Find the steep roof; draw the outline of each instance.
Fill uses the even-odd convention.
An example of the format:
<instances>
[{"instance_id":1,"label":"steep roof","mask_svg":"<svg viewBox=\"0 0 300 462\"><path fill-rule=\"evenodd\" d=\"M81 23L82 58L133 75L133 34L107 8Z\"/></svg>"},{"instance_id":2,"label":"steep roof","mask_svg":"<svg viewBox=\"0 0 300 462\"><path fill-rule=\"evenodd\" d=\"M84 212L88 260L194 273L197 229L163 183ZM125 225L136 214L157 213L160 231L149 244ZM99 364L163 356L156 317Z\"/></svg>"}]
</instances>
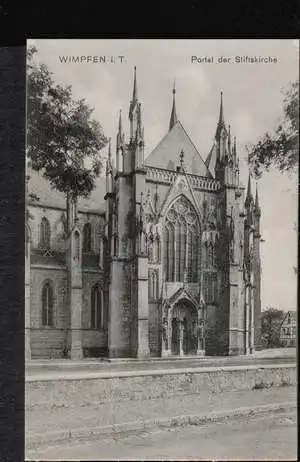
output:
<instances>
[{"instance_id":1,"label":"steep roof","mask_svg":"<svg viewBox=\"0 0 300 462\"><path fill-rule=\"evenodd\" d=\"M63 194L52 188L50 184L42 175L42 174L31 169L29 173L30 177L28 188L28 192L37 196L40 200L35 204L42 206L66 209L66 200ZM85 212L103 213L105 209L104 197L105 193L105 178L101 177L96 180L96 187L88 198L80 198L78 202L78 211Z\"/></svg>"},{"instance_id":2,"label":"steep roof","mask_svg":"<svg viewBox=\"0 0 300 462\"><path fill-rule=\"evenodd\" d=\"M212 175L203 160L197 149L193 143L179 120L178 119L173 127L165 136L152 152L145 160L146 165L165 169L174 168L179 162L179 154L182 149L184 152L184 164L186 172L211 178Z\"/></svg>"},{"instance_id":3,"label":"steep roof","mask_svg":"<svg viewBox=\"0 0 300 462\"><path fill-rule=\"evenodd\" d=\"M214 143L205 161L205 164L213 176L215 175L214 169L215 169L217 157L217 147L215 143Z\"/></svg>"},{"instance_id":4,"label":"steep roof","mask_svg":"<svg viewBox=\"0 0 300 462\"><path fill-rule=\"evenodd\" d=\"M283 322L284 323L287 318L290 317L292 321L296 322L296 311L291 310L289 311L284 315Z\"/></svg>"}]
</instances>

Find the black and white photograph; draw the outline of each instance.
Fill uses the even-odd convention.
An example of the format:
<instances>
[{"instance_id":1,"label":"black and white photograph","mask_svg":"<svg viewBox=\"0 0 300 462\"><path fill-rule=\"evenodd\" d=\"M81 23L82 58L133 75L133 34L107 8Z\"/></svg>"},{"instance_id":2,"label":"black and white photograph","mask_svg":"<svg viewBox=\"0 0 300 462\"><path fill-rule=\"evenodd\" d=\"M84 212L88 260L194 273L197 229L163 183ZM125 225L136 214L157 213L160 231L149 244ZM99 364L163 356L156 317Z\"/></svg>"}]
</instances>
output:
<instances>
[{"instance_id":1,"label":"black and white photograph","mask_svg":"<svg viewBox=\"0 0 300 462\"><path fill-rule=\"evenodd\" d=\"M25 460L297 460L297 277L299 117L299 40L287 39L250 40L108 39L27 39L26 64L25 283Z\"/></svg>"}]
</instances>

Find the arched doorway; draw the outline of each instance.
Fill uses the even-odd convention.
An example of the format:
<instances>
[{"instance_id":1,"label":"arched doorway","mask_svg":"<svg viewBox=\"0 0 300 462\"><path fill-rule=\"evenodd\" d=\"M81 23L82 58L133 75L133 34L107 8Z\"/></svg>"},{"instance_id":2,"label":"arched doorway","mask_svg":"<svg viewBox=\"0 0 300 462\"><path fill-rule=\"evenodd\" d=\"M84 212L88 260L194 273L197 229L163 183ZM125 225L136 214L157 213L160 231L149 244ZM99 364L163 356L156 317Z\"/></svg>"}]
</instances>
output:
<instances>
[{"instance_id":1,"label":"arched doorway","mask_svg":"<svg viewBox=\"0 0 300 462\"><path fill-rule=\"evenodd\" d=\"M198 316L197 311L195 307L190 301L186 300L181 300L174 306L172 316L172 340L171 347L173 355L177 355L181 354L188 355L196 354L197 350L197 338ZM182 347L180 347L180 337L182 337Z\"/></svg>"}]
</instances>

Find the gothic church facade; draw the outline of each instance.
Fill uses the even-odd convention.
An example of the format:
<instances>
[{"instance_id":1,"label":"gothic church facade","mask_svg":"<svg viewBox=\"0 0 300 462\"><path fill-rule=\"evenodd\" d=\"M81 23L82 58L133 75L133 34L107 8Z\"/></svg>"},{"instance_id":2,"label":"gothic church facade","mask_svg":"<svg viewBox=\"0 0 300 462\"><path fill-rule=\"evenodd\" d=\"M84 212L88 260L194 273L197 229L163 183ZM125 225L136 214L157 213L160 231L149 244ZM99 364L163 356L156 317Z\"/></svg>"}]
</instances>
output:
<instances>
[{"instance_id":1,"label":"gothic church facade","mask_svg":"<svg viewBox=\"0 0 300 462\"><path fill-rule=\"evenodd\" d=\"M177 116L174 88L173 103L168 132L154 150L145 158L144 131L142 120L142 107L138 97L135 71L132 97L129 110L130 137L125 139L120 115L114 156L109 143L105 180L100 178L89 200L80 199L77 204L69 204L71 227L66 229L66 204L60 194L52 190L39 173L29 172L29 192L39 196L39 202L31 201L29 207L30 218L26 227L25 288L26 358L69 357L76 360L88 356L129 357L139 358L200 355L232 355L249 354L260 347L260 318L261 312L260 289L261 270L260 261L260 209L257 189L253 199L250 175L246 192L239 178L239 160L235 141L224 121L222 94L218 121L212 148L204 161Z\"/></svg>"}]
</instances>

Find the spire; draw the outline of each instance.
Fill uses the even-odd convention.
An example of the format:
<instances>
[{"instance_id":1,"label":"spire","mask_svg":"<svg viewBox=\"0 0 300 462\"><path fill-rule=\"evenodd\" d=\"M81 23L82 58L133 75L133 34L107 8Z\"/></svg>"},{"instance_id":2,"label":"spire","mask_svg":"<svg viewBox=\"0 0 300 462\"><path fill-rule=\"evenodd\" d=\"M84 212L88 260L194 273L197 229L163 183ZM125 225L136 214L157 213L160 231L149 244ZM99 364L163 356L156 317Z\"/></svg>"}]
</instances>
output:
<instances>
[{"instance_id":1,"label":"spire","mask_svg":"<svg viewBox=\"0 0 300 462\"><path fill-rule=\"evenodd\" d=\"M118 150L122 147L123 141L124 135L123 137L122 120L122 111L120 108L119 115L118 129L117 136L117 150Z\"/></svg>"},{"instance_id":2,"label":"spire","mask_svg":"<svg viewBox=\"0 0 300 462\"><path fill-rule=\"evenodd\" d=\"M173 97L173 102L171 115L170 119L169 130L170 130L173 128L177 121L176 106L175 96L176 94L175 81L174 79L173 91L172 89Z\"/></svg>"},{"instance_id":3,"label":"spire","mask_svg":"<svg viewBox=\"0 0 300 462\"><path fill-rule=\"evenodd\" d=\"M119 119L118 132L121 136L122 132L122 111L120 108L119 115Z\"/></svg>"},{"instance_id":4,"label":"spire","mask_svg":"<svg viewBox=\"0 0 300 462\"><path fill-rule=\"evenodd\" d=\"M236 161L237 158L237 153L236 140L236 136L234 136L233 152L233 156Z\"/></svg>"},{"instance_id":5,"label":"spire","mask_svg":"<svg viewBox=\"0 0 300 462\"><path fill-rule=\"evenodd\" d=\"M228 148L229 156L231 156L231 127L229 124L228 129Z\"/></svg>"},{"instance_id":6,"label":"spire","mask_svg":"<svg viewBox=\"0 0 300 462\"><path fill-rule=\"evenodd\" d=\"M256 193L255 198L254 213L258 220L260 218L261 214L261 210L259 205L258 190L258 185L256 182ZM259 222L257 222L258 228L258 232L259 230Z\"/></svg>"},{"instance_id":7,"label":"spire","mask_svg":"<svg viewBox=\"0 0 300 462\"><path fill-rule=\"evenodd\" d=\"M225 125L224 121L223 104L223 93L221 90L221 97L220 106L219 123L221 125Z\"/></svg>"},{"instance_id":8,"label":"spire","mask_svg":"<svg viewBox=\"0 0 300 462\"><path fill-rule=\"evenodd\" d=\"M248 182L247 193L247 197L251 197L252 196L251 189L251 177L250 172L249 170L248 178Z\"/></svg>"},{"instance_id":9,"label":"spire","mask_svg":"<svg viewBox=\"0 0 300 462\"><path fill-rule=\"evenodd\" d=\"M129 116L130 119L132 119L134 109L136 106L138 101L137 90L137 85L136 70L136 66L134 66L134 77L133 90L132 99L130 103Z\"/></svg>"},{"instance_id":10,"label":"spire","mask_svg":"<svg viewBox=\"0 0 300 462\"><path fill-rule=\"evenodd\" d=\"M143 140L144 132L142 122L142 116L141 107L141 103L138 103L137 124L137 136L142 140Z\"/></svg>"},{"instance_id":11,"label":"spire","mask_svg":"<svg viewBox=\"0 0 300 462\"><path fill-rule=\"evenodd\" d=\"M218 139L223 128L225 131L225 133L227 133L224 118L223 101L223 93L221 90L220 112L219 115L218 125L217 123L216 139L217 137Z\"/></svg>"},{"instance_id":12,"label":"spire","mask_svg":"<svg viewBox=\"0 0 300 462\"><path fill-rule=\"evenodd\" d=\"M106 164L106 174L111 173L112 169L112 161L111 144L111 138L109 138L108 151L108 156Z\"/></svg>"},{"instance_id":13,"label":"spire","mask_svg":"<svg viewBox=\"0 0 300 462\"><path fill-rule=\"evenodd\" d=\"M136 102L138 98L137 97L137 88L136 71L136 66L134 66L134 79L133 90L133 94L132 101L135 102Z\"/></svg>"},{"instance_id":14,"label":"spire","mask_svg":"<svg viewBox=\"0 0 300 462\"><path fill-rule=\"evenodd\" d=\"M108 158L111 163L112 156L111 149L111 138L109 138L108 154Z\"/></svg>"},{"instance_id":15,"label":"spire","mask_svg":"<svg viewBox=\"0 0 300 462\"><path fill-rule=\"evenodd\" d=\"M251 179L250 170L249 173L248 180L247 193L245 203L246 207L247 206L253 201L253 198L251 190Z\"/></svg>"}]
</instances>

